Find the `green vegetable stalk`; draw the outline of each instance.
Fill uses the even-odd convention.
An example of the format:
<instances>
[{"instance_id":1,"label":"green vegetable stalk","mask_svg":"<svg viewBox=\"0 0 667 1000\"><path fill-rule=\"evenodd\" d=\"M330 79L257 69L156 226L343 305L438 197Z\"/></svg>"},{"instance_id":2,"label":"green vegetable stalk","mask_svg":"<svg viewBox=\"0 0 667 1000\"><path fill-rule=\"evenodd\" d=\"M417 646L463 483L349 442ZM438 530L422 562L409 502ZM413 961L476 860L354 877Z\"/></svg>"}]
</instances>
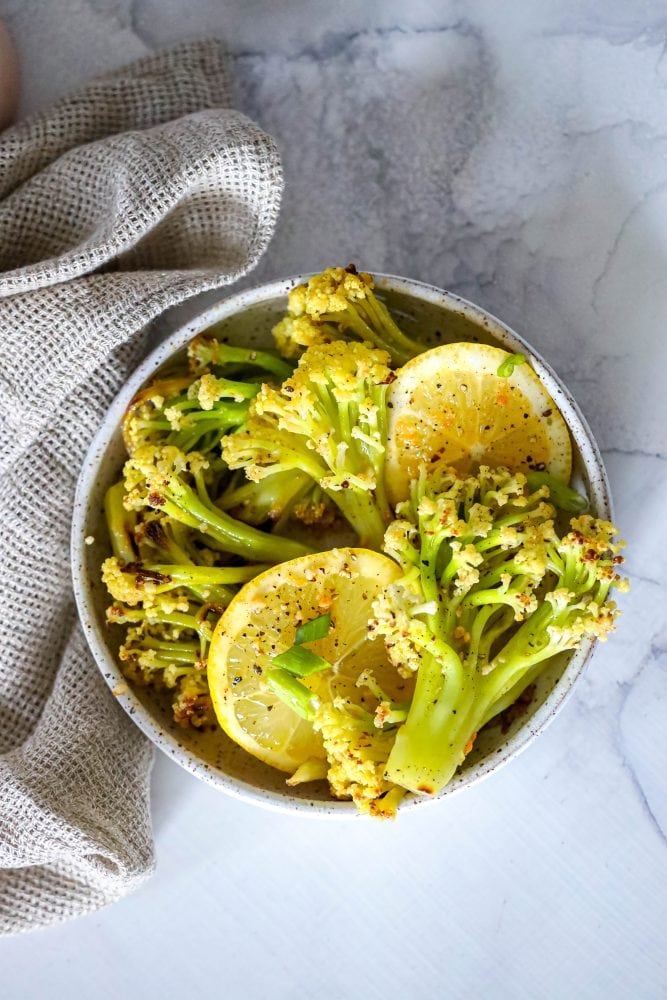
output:
<instances>
[{"instance_id":1,"label":"green vegetable stalk","mask_svg":"<svg viewBox=\"0 0 667 1000\"><path fill-rule=\"evenodd\" d=\"M387 307L374 293L374 281L370 274L357 272L354 266L346 268L330 268L310 278L307 283L297 286L289 293L287 315L273 330L277 346L283 356L289 358L298 357L306 348L342 340L356 339L387 352L395 365L401 365L424 350L424 345L413 341L400 329Z\"/></svg>"},{"instance_id":2,"label":"green vegetable stalk","mask_svg":"<svg viewBox=\"0 0 667 1000\"><path fill-rule=\"evenodd\" d=\"M481 468L477 477L460 479L450 474L435 493L423 475L414 487L411 500L399 506L399 518L387 530L385 550L402 565L405 576L376 602L374 632L383 636L395 665L406 674L416 673L415 692L404 725L399 728L386 768L386 779L415 792L433 794L449 782L471 748L482 726L516 699L549 659L578 645L586 636L604 639L613 628L617 612L609 596L610 589L626 587L615 570L621 561L612 525L586 515L572 519L570 532L560 539L556 533L546 485L531 492L523 475Z\"/></svg>"},{"instance_id":3,"label":"green vegetable stalk","mask_svg":"<svg viewBox=\"0 0 667 1000\"><path fill-rule=\"evenodd\" d=\"M196 453L184 454L174 447L156 448L149 445L138 449L127 462L125 468L126 506L131 509L153 508L186 526L199 532L204 539L228 553L242 557L251 562L264 562L272 564L298 557L310 551L308 547L290 539L266 533L233 518L221 510L210 500L204 475L208 465L207 459Z\"/></svg>"},{"instance_id":4,"label":"green vegetable stalk","mask_svg":"<svg viewBox=\"0 0 667 1000\"><path fill-rule=\"evenodd\" d=\"M296 373L278 389L265 385L252 403L247 425L243 430L227 436L222 443L222 456L231 469L244 468L248 478L255 481L290 471L305 474L321 488L336 505L358 534L362 545L379 550L391 513L384 486L384 463L387 431L386 402L387 387L394 378L385 353L361 344L337 342L310 348L301 358Z\"/></svg>"}]
</instances>

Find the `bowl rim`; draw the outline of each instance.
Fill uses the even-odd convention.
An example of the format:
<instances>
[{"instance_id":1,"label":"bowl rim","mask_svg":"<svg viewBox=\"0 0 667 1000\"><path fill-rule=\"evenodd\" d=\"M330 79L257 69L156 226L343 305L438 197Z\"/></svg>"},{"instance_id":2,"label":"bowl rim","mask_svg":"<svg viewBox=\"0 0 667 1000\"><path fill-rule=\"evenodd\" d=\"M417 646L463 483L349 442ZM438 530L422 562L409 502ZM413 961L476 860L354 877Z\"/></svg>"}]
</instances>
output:
<instances>
[{"instance_id":1,"label":"bowl rim","mask_svg":"<svg viewBox=\"0 0 667 1000\"><path fill-rule=\"evenodd\" d=\"M132 691L105 643L102 623L98 620L86 567L86 527L89 497L94 489L104 451L117 430L123 414L132 397L153 372L203 330L246 309L287 294L296 285L306 281L311 274L299 274L258 284L223 297L177 327L143 359L121 388L108 409L86 453L76 486L71 533L71 564L73 588L79 618L94 661L117 702L150 741L188 771L232 797L277 812L327 818L353 818L360 815L351 801L325 801L285 796L231 776L203 760L160 725ZM612 519L612 504L608 479L597 443L575 399L547 362L515 331L491 313L468 300L429 283L385 273L372 272L379 291L398 292L455 311L484 329L506 347L524 352L543 383L557 403L578 446L589 480L598 516ZM440 801L480 782L523 752L553 720L571 696L576 682L591 659L596 643L589 639L571 655L556 685L525 726L512 735L496 753L458 776L435 797L407 797L401 807L402 812Z\"/></svg>"}]
</instances>

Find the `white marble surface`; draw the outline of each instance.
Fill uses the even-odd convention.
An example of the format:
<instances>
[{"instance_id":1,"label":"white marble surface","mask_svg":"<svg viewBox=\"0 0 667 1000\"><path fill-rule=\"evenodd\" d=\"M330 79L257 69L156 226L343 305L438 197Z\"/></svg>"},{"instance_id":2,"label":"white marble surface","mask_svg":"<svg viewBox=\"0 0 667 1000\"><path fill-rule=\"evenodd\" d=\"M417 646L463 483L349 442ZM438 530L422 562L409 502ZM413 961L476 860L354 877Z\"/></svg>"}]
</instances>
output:
<instances>
[{"instance_id":1,"label":"white marble surface","mask_svg":"<svg viewBox=\"0 0 667 1000\"><path fill-rule=\"evenodd\" d=\"M628 539L631 583L618 636L600 651L563 714L526 754L476 789L391 825L322 823L271 815L221 796L159 756L154 773L154 807L159 873L141 892L106 911L50 931L0 943L0 991L7 1000L83 997L169 998L188 989L201 998L517 998L657 998L667 996L667 721L665 584L667 575L667 8L662 0L519 0L314 2L274 0L0 0L24 61L24 114L96 73L179 39L214 34L228 39L241 108L272 131L283 149L287 185L279 231L256 279L341 260L424 279L467 295L515 326L548 358L574 391L605 453L622 531Z\"/></svg>"}]
</instances>

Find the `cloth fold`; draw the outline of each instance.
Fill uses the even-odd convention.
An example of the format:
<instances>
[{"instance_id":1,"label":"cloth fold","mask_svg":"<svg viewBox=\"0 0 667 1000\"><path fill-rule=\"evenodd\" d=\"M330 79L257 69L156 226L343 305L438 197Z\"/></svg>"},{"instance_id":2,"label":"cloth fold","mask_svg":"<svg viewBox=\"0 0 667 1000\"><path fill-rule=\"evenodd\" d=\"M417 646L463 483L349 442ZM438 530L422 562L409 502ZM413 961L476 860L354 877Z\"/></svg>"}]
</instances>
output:
<instances>
[{"instance_id":1,"label":"cloth fold","mask_svg":"<svg viewBox=\"0 0 667 1000\"><path fill-rule=\"evenodd\" d=\"M15 933L72 917L116 900L142 883L154 866L148 797L152 749L114 701L89 654L76 619L69 573L69 531L76 478L87 446L110 403L145 351L145 326L168 307L199 292L229 284L255 266L274 230L282 188L280 160L273 140L230 105L226 60L219 41L184 44L98 79L78 93L0 135L0 933Z\"/></svg>"}]
</instances>

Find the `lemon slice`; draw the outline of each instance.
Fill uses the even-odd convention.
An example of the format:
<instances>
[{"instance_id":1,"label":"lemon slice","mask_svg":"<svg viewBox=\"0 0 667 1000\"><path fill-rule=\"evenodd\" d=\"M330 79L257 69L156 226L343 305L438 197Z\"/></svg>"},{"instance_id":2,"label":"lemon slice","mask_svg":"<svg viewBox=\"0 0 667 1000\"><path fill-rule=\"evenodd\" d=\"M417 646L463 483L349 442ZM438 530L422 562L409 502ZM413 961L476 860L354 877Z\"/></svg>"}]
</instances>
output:
<instances>
[{"instance_id":1,"label":"lemon slice","mask_svg":"<svg viewBox=\"0 0 667 1000\"><path fill-rule=\"evenodd\" d=\"M563 417L531 366L525 363L515 367L510 377L498 377L498 368L510 355L504 350L484 344L456 343L435 348L415 357L399 370L387 396L390 409L386 469L387 491L392 504L408 498L411 481L416 478L421 464L434 469L439 465L452 467L464 473L475 471L482 463L494 467L505 466L512 470L545 470L565 482L569 481L572 461L570 437Z\"/></svg>"},{"instance_id":2,"label":"lemon slice","mask_svg":"<svg viewBox=\"0 0 667 1000\"><path fill-rule=\"evenodd\" d=\"M297 626L330 611L332 624L327 636L306 646L333 664L333 668L303 679L303 683L322 697L342 696L362 705L369 694L355 684L361 671L369 668L391 699L404 700L407 684L388 661L383 641L366 638L372 603L381 591L401 574L398 566L389 557L364 549L342 548L298 558L281 564L257 576L235 596L217 625L209 651L208 680L218 722L229 736L251 754L278 769L291 772L310 758L325 758L321 736L305 721L274 695L264 679L273 657L293 646Z\"/></svg>"}]
</instances>

